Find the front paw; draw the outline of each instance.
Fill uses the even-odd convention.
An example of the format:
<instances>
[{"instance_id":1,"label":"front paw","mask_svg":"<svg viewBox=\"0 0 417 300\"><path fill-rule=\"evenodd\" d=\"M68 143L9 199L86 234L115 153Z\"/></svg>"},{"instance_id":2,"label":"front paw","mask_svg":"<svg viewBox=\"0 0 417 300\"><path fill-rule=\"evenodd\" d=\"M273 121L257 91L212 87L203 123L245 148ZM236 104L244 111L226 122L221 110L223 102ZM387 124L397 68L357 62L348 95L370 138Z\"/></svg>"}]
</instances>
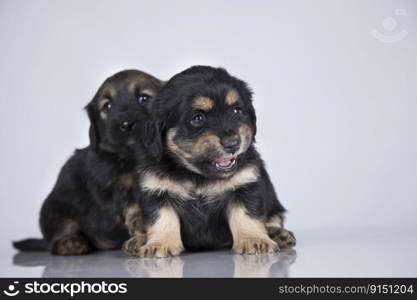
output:
<instances>
[{"instance_id":1,"label":"front paw","mask_svg":"<svg viewBox=\"0 0 417 300\"><path fill-rule=\"evenodd\" d=\"M294 234L290 231L284 228L268 228L268 233L271 239L275 241L281 249L288 249L294 247L296 244L296 240Z\"/></svg>"},{"instance_id":2,"label":"front paw","mask_svg":"<svg viewBox=\"0 0 417 300\"><path fill-rule=\"evenodd\" d=\"M253 238L243 238L235 241L233 247L233 251L238 254L257 254L270 253L274 253L279 251L279 247L275 242L268 238L251 237Z\"/></svg>"},{"instance_id":3,"label":"front paw","mask_svg":"<svg viewBox=\"0 0 417 300\"><path fill-rule=\"evenodd\" d=\"M152 257L159 258L163 258L177 256L183 251L183 247L182 244L178 243L168 243L164 241L157 241L151 242L152 241L149 242L139 249L139 256L141 257L154 258Z\"/></svg>"},{"instance_id":4,"label":"front paw","mask_svg":"<svg viewBox=\"0 0 417 300\"><path fill-rule=\"evenodd\" d=\"M139 257L139 250L146 242L146 235L144 234L137 234L132 237L128 240L123 243L122 248L122 249L127 255L135 257Z\"/></svg>"}]
</instances>

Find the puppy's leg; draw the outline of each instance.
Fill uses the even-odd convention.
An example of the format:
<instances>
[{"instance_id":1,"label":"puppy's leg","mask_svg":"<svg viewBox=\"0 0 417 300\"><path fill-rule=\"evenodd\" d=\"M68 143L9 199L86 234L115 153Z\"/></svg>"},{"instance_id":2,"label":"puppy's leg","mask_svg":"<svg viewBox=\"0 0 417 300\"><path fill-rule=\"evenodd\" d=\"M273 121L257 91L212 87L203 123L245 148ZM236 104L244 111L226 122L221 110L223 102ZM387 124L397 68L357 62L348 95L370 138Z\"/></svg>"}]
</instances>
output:
<instances>
[{"instance_id":1,"label":"puppy's leg","mask_svg":"<svg viewBox=\"0 0 417 300\"><path fill-rule=\"evenodd\" d=\"M57 201L57 195L53 192L43 204L40 217L40 225L44 236L49 245L49 250L52 254L63 255L79 255L91 253L92 248L86 237L80 232L78 223L67 214L68 210L62 207L62 204Z\"/></svg>"},{"instance_id":2,"label":"puppy's leg","mask_svg":"<svg viewBox=\"0 0 417 300\"><path fill-rule=\"evenodd\" d=\"M88 212L79 222L81 230L95 249L100 250L107 250L120 249L122 245L130 236L125 225L119 221L115 219L114 215L102 208L96 207L95 209Z\"/></svg>"},{"instance_id":3,"label":"puppy's leg","mask_svg":"<svg viewBox=\"0 0 417 300\"><path fill-rule=\"evenodd\" d=\"M60 234L56 236L51 244L50 250L52 254L63 255L81 255L91 253L92 249L87 239L79 230L78 224L72 220L67 220L64 225L63 230Z\"/></svg>"},{"instance_id":4,"label":"puppy's leg","mask_svg":"<svg viewBox=\"0 0 417 300\"><path fill-rule=\"evenodd\" d=\"M155 257L160 258L179 255L184 249L181 238L180 227L180 221L178 216L174 209L169 205L166 205L159 209L159 213L152 225L148 225L146 233L147 235L147 240L146 244L135 251L134 255L141 257Z\"/></svg>"},{"instance_id":5,"label":"puppy's leg","mask_svg":"<svg viewBox=\"0 0 417 300\"><path fill-rule=\"evenodd\" d=\"M283 225L283 218L281 215L277 214L269 218L265 224L268 231L268 233L271 239L275 241L281 249L285 249L294 247L296 244L296 240L294 234L290 231L284 228Z\"/></svg>"},{"instance_id":6,"label":"puppy's leg","mask_svg":"<svg viewBox=\"0 0 417 300\"><path fill-rule=\"evenodd\" d=\"M247 213L243 205L239 204L235 204L230 207L229 216L229 224L233 238L233 252L240 254L250 254L273 253L278 251L279 249L276 243L269 237L264 223L260 220L250 217Z\"/></svg>"},{"instance_id":7,"label":"puppy's leg","mask_svg":"<svg viewBox=\"0 0 417 300\"><path fill-rule=\"evenodd\" d=\"M122 250L128 255L133 256L138 256L138 249L146 243L146 234L141 211L138 204L133 204L127 209L125 217L125 224L128 229L131 238L125 241L122 246Z\"/></svg>"},{"instance_id":8,"label":"puppy's leg","mask_svg":"<svg viewBox=\"0 0 417 300\"><path fill-rule=\"evenodd\" d=\"M51 248L51 253L54 254L67 256L74 255L84 255L93 252L89 244L87 239L82 235L77 233L78 234L71 234L63 236L54 242Z\"/></svg>"}]
</instances>

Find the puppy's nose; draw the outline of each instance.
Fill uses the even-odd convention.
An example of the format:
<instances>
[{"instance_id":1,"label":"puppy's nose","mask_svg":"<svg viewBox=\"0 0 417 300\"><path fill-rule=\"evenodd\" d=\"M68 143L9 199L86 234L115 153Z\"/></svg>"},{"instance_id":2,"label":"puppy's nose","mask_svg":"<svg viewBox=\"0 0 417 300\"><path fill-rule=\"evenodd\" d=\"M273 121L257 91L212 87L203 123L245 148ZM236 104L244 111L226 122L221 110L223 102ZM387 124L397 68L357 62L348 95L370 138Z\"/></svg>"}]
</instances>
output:
<instances>
[{"instance_id":1,"label":"puppy's nose","mask_svg":"<svg viewBox=\"0 0 417 300\"><path fill-rule=\"evenodd\" d=\"M232 136L230 136L226 137L221 140L221 143L227 153L233 153L237 152L240 146L241 142L240 137L236 135Z\"/></svg>"},{"instance_id":2,"label":"puppy's nose","mask_svg":"<svg viewBox=\"0 0 417 300\"><path fill-rule=\"evenodd\" d=\"M124 132L132 130L135 127L136 123L135 121L128 122L130 121L124 121L124 123L123 121L121 125L120 123L120 130Z\"/></svg>"}]
</instances>

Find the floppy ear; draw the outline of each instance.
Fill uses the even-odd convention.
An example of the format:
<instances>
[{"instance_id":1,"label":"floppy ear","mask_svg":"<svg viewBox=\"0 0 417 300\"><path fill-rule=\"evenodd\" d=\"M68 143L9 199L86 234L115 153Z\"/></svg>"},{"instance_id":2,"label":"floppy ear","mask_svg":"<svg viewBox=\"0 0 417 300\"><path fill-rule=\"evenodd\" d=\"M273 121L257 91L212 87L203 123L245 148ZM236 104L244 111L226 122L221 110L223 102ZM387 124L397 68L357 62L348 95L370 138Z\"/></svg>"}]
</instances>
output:
<instances>
[{"instance_id":1,"label":"floppy ear","mask_svg":"<svg viewBox=\"0 0 417 300\"><path fill-rule=\"evenodd\" d=\"M150 119L152 120L147 121L144 127L143 140L143 145L145 148L145 152L150 156L158 161L162 158L163 152L163 148L162 137L165 125L163 121L159 121L154 119Z\"/></svg>"},{"instance_id":2,"label":"floppy ear","mask_svg":"<svg viewBox=\"0 0 417 300\"><path fill-rule=\"evenodd\" d=\"M88 116L90 121L90 125L89 132L90 143L94 151L98 151L98 146L100 142L100 139L98 130L96 122L96 118L93 106L89 103L85 108L87 111Z\"/></svg>"},{"instance_id":3,"label":"floppy ear","mask_svg":"<svg viewBox=\"0 0 417 300\"><path fill-rule=\"evenodd\" d=\"M253 126L253 137L255 137L257 129L256 122L257 120L255 110L253 106L253 104L251 100L248 111L249 117Z\"/></svg>"},{"instance_id":4,"label":"floppy ear","mask_svg":"<svg viewBox=\"0 0 417 300\"><path fill-rule=\"evenodd\" d=\"M248 112L249 117L253 127L253 137L255 137L257 129L257 125L256 124L257 120L255 110L253 104L253 93L251 89L246 82L243 81L235 78L238 89L239 94L243 97L247 106Z\"/></svg>"},{"instance_id":5,"label":"floppy ear","mask_svg":"<svg viewBox=\"0 0 417 300\"><path fill-rule=\"evenodd\" d=\"M257 119L255 111L253 104L253 93L249 87L245 82L241 81L241 82L243 85L242 94L245 99L248 106L248 114L253 127L253 137L255 137L257 129L257 124L256 126Z\"/></svg>"}]
</instances>

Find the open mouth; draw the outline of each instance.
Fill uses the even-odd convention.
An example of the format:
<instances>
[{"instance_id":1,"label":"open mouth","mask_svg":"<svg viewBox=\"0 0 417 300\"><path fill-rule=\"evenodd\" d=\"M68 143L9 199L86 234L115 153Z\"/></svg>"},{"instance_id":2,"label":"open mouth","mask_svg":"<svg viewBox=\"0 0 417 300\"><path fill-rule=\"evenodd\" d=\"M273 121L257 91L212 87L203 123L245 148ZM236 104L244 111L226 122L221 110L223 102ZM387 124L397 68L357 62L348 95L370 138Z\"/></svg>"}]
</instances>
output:
<instances>
[{"instance_id":1,"label":"open mouth","mask_svg":"<svg viewBox=\"0 0 417 300\"><path fill-rule=\"evenodd\" d=\"M223 157L219 159L215 160L215 165L217 170L226 171L232 169L236 162L236 158L238 158L234 155L230 155L230 156Z\"/></svg>"}]
</instances>

